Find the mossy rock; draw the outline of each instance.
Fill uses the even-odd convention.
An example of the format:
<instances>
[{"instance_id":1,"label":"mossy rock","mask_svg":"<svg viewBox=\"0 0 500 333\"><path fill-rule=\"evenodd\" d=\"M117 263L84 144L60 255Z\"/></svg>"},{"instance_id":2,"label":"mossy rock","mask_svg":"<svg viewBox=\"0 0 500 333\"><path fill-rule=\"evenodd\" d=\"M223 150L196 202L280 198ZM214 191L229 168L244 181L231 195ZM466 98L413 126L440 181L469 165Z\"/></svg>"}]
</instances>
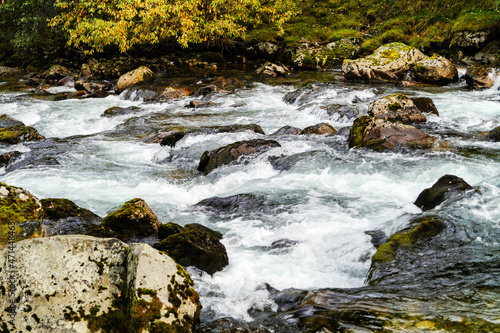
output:
<instances>
[{"instance_id":1,"label":"mossy rock","mask_svg":"<svg viewBox=\"0 0 500 333\"><path fill-rule=\"evenodd\" d=\"M135 198L123 204L121 208L105 217L101 223L102 227L109 229L117 233L122 240L128 240L132 238L154 236L158 231L158 227L161 223L145 201L139 198Z\"/></svg>"},{"instance_id":2,"label":"mossy rock","mask_svg":"<svg viewBox=\"0 0 500 333\"><path fill-rule=\"evenodd\" d=\"M44 217L51 220L57 220L66 218L71 217L78 217L84 220L90 221L94 220L99 219L99 216L87 209L82 208L78 206L72 201L68 199L58 198L48 198L40 200L44 210Z\"/></svg>"},{"instance_id":3,"label":"mossy rock","mask_svg":"<svg viewBox=\"0 0 500 333\"><path fill-rule=\"evenodd\" d=\"M426 189L420 193L414 204L423 210L423 211L432 209L439 205L447 199L452 195L458 193L463 192L473 188L466 182L462 178L452 175L445 175L440 177L436 183L430 188Z\"/></svg>"},{"instance_id":4,"label":"mossy rock","mask_svg":"<svg viewBox=\"0 0 500 333\"><path fill-rule=\"evenodd\" d=\"M35 141L45 139L45 137L39 134L35 128L27 126L15 126L11 127L0 128L0 142L3 142L11 144L17 144L21 142L30 141Z\"/></svg>"},{"instance_id":5,"label":"mossy rock","mask_svg":"<svg viewBox=\"0 0 500 333\"><path fill-rule=\"evenodd\" d=\"M172 235L184 232L184 228L178 224L171 222L169 222L164 224L159 225L158 230L158 237L161 241L162 240Z\"/></svg>"},{"instance_id":6,"label":"mossy rock","mask_svg":"<svg viewBox=\"0 0 500 333\"><path fill-rule=\"evenodd\" d=\"M18 224L28 221L42 221L43 217L43 210L41 202L37 198L27 191L21 188L7 185L3 183L0 183L0 247L4 246L7 242L10 236L14 236L14 240L17 241L26 238L44 236L44 231L42 230L39 232L23 237L23 228Z\"/></svg>"},{"instance_id":7,"label":"mossy rock","mask_svg":"<svg viewBox=\"0 0 500 333\"><path fill-rule=\"evenodd\" d=\"M319 69L333 67L342 64L344 59L351 59L356 55L359 50L359 48L348 40L341 40L341 41L330 43L323 47L299 49L296 52L292 57L292 61L295 66L312 69Z\"/></svg>"}]
</instances>

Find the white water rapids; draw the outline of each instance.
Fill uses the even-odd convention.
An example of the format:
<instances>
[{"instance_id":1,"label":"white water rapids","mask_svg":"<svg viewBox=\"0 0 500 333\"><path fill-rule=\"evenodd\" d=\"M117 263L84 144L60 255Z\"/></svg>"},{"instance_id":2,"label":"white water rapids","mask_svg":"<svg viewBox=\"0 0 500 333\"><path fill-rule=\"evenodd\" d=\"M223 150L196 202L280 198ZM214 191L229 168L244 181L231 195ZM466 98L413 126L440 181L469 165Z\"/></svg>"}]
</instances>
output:
<instances>
[{"instance_id":1,"label":"white water rapids","mask_svg":"<svg viewBox=\"0 0 500 333\"><path fill-rule=\"evenodd\" d=\"M249 320L248 309L273 306L268 293L262 286L265 282L278 289L291 288L313 289L327 287L345 288L363 286L370 263L370 256L376 251L365 231L381 230L389 235L404 226L402 216L412 216L421 212L413 203L420 192L446 174L458 175L473 186L482 186L487 205L470 205L474 216L489 223L486 228L500 228L500 143L477 140L473 134L489 131L500 125L500 95L497 86L484 91L470 91L462 82L439 88L404 88L392 86L347 85L338 82L324 86L312 102L302 105L284 103L283 96L298 86L263 82L251 83L234 93L214 95L212 99L219 106L211 108L189 109L184 106L199 96L159 103L123 100L119 95L96 99L49 101L26 98L19 92L0 92L0 114L6 114L34 127L47 138L81 137L55 156L60 165L35 168L23 168L10 172L0 169L0 182L26 189L39 198L67 198L103 217L130 199L143 198L163 222L201 223L224 234L223 242L228 252L229 266L212 276L190 269L205 312L213 313L217 317L229 316ZM106 134L132 117L145 117L159 113L169 116L165 122L182 127L195 127L254 123L260 125L267 135L286 125L302 128L326 121L337 129L350 126L353 119L345 121L329 115L321 106L333 104L354 105L364 110L374 99L397 92L432 98L441 116L428 115L428 125L440 139L448 142L449 149L422 151L414 153L380 153L367 150L347 150L346 136L284 136L268 137L281 143L282 148L275 148L243 165L223 167L205 176L198 174L196 168L203 152L237 141L264 137L252 132L211 134L186 136L173 148L143 143L135 136L115 136ZM217 216L193 205L206 198L223 197L245 193L260 195L273 204L265 208ZM268 156L303 154L307 156L290 169L281 172L272 168ZM140 114L107 118L100 115L111 106L133 106L142 107ZM298 242L286 249L268 250L271 243L284 239ZM0 152L30 150L30 145L0 146ZM489 154L463 154L455 147L488 150Z\"/></svg>"}]
</instances>

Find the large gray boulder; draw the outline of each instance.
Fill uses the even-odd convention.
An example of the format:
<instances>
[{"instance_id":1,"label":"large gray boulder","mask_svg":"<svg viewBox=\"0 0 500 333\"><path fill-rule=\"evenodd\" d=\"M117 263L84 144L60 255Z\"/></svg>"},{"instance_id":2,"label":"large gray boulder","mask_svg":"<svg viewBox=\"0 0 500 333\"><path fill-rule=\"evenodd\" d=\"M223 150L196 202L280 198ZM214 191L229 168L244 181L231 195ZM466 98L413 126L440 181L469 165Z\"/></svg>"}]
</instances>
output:
<instances>
[{"instance_id":1,"label":"large gray boulder","mask_svg":"<svg viewBox=\"0 0 500 333\"><path fill-rule=\"evenodd\" d=\"M0 299L0 308L7 309L13 303L16 307L15 316L6 311L0 312L0 323L6 332L131 332L190 332L198 318L200 307L198 296L187 273L168 256L159 252L145 244L133 244L129 246L119 240L110 238L104 239L76 235L74 236L58 236L26 240L16 243L15 252L15 271L10 268L8 258L8 247L0 251L0 268L5 277L15 273L15 279L0 279L0 285L4 295Z\"/></svg>"},{"instance_id":2,"label":"large gray boulder","mask_svg":"<svg viewBox=\"0 0 500 333\"><path fill-rule=\"evenodd\" d=\"M412 99L409 98L403 94L394 94L376 100L369 105L368 112L370 116L392 121L398 121L407 124L423 122L427 120L425 116L415 105Z\"/></svg>"}]
</instances>

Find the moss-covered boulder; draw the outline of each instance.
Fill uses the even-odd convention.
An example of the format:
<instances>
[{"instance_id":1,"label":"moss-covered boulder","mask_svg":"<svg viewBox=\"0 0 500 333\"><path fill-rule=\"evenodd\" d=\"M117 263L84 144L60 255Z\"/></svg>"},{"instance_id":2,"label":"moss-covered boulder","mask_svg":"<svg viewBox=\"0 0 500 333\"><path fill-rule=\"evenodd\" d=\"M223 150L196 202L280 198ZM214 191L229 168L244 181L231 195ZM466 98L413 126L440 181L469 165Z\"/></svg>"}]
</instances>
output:
<instances>
[{"instance_id":1,"label":"moss-covered boulder","mask_svg":"<svg viewBox=\"0 0 500 333\"><path fill-rule=\"evenodd\" d=\"M198 167L198 171L199 171L206 175L215 169L221 166L230 164L237 161L240 158L246 156L253 156L264 153L270 149L281 146L278 142L271 140L255 139L253 140L236 142L220 148L210 151L205 151L200 160Z\"/></svg>"},{"instance_id":2,"label":"moss-covered boulder","mask_svg":"<svg viewBox=\"0 0 500 333\"><path fill-rule=\"evenodd\" d=\"M445 175L440 177L436 183L430 188L423 190L419 195L414 204L423 210L423 211L432 209L434 208L446 200L451 196L472 189L472 186L471 186L461 178L453 175Z\"/></svg>"},{"instance_id":3,"label":"moss-covered boulder","mask_svg":"<svg viewBox=\"0 0 500 333\"><path fill-rule=\"evenodd\" d=\"M351 59L356 55L359 50L359 46L355 45L350 39L343 39L342 40L330 43L324 46L312 46L308 43L304 43L297 49L292 57L292 62L294 66L309 69L322 69L336 66L342 64L344 59Z\"/></svg>"},{"instance_id":4,"label":"moss-covered boulder","mask_svg":"<svg viewBox=\"0 0 500 333\"><path fill-rule=\"evenodd\" d=\"M45 137L38 132L35 128L28 126L14 126L12 127L8 127L0 128L0 142L4 142L10 144L17 144L21 142L32 141L36 141L45 139Z\"/></svg>"},{"instance_id":5,"label":"moss-covered boulder","mask_svg":"<svg viewBox=\"0 0 500 333\"><path fill-rule=\"evenodd\" d=\"M396 94L388 96L376 100L368 106L368 115L379 118L391 121L396 121L407 124L423 122L427 121L425 116L415 105L412 100L403 94Z\"/></svg>"},{"instance_id":6,"label":"moss-covered boulder","mask_svg":"<svg viewBox=\"0 0 500 333\"><path fill-rule=\"evenodd\" d=\"M171 223L166 226L161 228L163 235L169 235L153 246L161 251L165 251L170 256L183 266L194 266L210 274L212 274L223 269L228 263L228 257L225 247L220 241L223 235L200 224L188 224L183 228L176 224Z\"/></svg>"},{"instance_id":7,"label":"moss-covered boulder","mask_svg":"<svg viewBox=\"0 0 500 333\"><path fill-rule=\"evenodd\" d=\"M179 333L192 332L198 319L201 306L191 278L185 270L168 256L145 244L133 244L129 246L119 240L110 238L104 239L77 235L79 236L58 236L20 241L16 245L16 274L23 278L16 279L12 297L5 297L5 291L10 290L9 279L0 280L0 289L4 291L0 301L1 309L8 309L12 299L17 307L15 317L10 317L8 311L0 311L0 321L3 332L94 332L111 333L116 332L139 333L175 332ZM0 272L10 272L6 248L0 251Z\"/></svg>"},{"instance_id":8,"label":"moss-covered boulder","mask_svg":"<svg viewBox=\"0 0 500 333\"><path fill-rule=\"evenodd\" d=\"M139 84L137 83L152 81L154 77L153 73L147 66L142 66L138 68L124 74L119 78L117 83L115 87L115 93L119 94L127 88L134 85Z\"/></svg>"},{"instance_id":9,"label":"moss-covered boulder","mask_svg":"<svg viewBox=\"0 0 500 333\"><path fill-rule=\"evenodd\" d=\"M465 76L466 83L470 88L479 90L482 89L488 89L492 87L498 77L497 71L491 67L487 66L473 65L467 69Z\"/></svg>"},{"instance_id":10,"label":"moss-covered boulder","mask_svg":"<svg viewBox=\"0 0 500 333\"><path fill-rule=\"evenodd\" d=\"M161 223L145 201L139 198L135 198L125 203L116 211L108 215L102 220L101 225L103 227L111 230L117 234L120 239L125 240L130 240L135 238L155 236L158 231L158 227Z\"/></svg>"},{"instance_id":11,"label":"moss-covered boulder","mask_svg":"<svg viewBox=\"0 0 500 333\"><path fill-rule=\"evenodd\" d=\"M346 80L381 82L396 82L406 80L412 77L422 82L437 83L446 83L458 80L458 71L449 61L441 57L429 57L425 55L417 49L401 43L391 43L382 46L375 50L373 54L356 60L344 60L342 67L342 74Z\"/></svg>"},{"instance_id":12,"label":"moss-covered boulder","mask_svg":"<svg viewBox=\"0 0 500 333\"><path fill-rule=\"evenodd\" d=\"M27 191L22 188L11 186L0 182L0 247L5 246L9 240L16 241L26 238L35 237L40 237L45 235L45 229L39 225L43 218L43 208L41 203L37 198ZM36 221L38 226L34 229L32 224L25 224L23 229L21 223ZM32 231L31 233L23 230L27 228Z\"/></svg>"},{"instance_id":13,"label":"moss-covered boulder","mask_svg":"<svg viewBox=\"0 0 500 333\"><path fill-rule=\"evenodd\" d=\"M337 132L334 127L327 123L320 123L315 125L307 127L302 130L300 134L305 135L310 135L314 134L319 135L325 135L329 136L334 134Z\"/></svg>"},{"instance_id":14,"label":"moss-covered boulder","mask_svg":"<svg viewBox=\"0 0 500 333\"><path fill-rule=\"evenodd\" d=\"M373 149L377 151L381 151L392 150L405 147L408 148L430 148L437 139L429 135L413 126L368 116L363 116L356 119L351 127L348 140L349 148L359 148L364 147Z\"/></svg>"}]
</instances>

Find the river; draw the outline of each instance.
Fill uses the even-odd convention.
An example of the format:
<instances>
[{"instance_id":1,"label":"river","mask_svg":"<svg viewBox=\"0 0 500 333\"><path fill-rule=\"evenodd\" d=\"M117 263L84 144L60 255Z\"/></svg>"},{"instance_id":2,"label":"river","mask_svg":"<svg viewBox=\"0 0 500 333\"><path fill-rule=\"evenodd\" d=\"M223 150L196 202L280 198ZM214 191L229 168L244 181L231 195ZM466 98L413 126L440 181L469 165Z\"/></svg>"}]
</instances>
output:
<instances>
[{"instance_id":1,"label":"river","mask_svg":"<svg viewBox=\"0 0 500 333\"><path fill-rule=\"evenodd\" d=\"M353 289L363 287L371 264L370 258L376 251L367 232L377 230L389 235L407 226L410 219L422 213L413 203L421 191L431 186L444 174L459 176L478 190L474 194L436 208L437 212L452 220L464 241L460 248L474 248L464 255L473 256L476 263L496 255L496 266L481 273L488 275L489 287L496 289L493 299L479 300L488 306L483 319L499 328L500 246L500 143L482 140L480 134L500 125L500 95L497 84L489 90L471 91L463 80L443 87L406 87L390 84L348 84L340 81L338 72L305 72L286 79L260 78L247 71L235 70L223 74L240 78L246 86L233 92L188 97L162 102L144 102L113 95L103 98L49 100L37 98L31 90L20 90L11 82L0 82L0 112L34 127L47 138L43 143L0 144L0 154L15 150L41 158L53 157L58 163L36 166L19 163L17 168L0 168L0 181L26 189L39 198L67 198L103 217L136 196L145 200L162 222L199 223L221 232L229 259L229 265L212 276L189 267L203 306L202 320L230 317L245 321L252 321L252 310L275 311L277 307L265 283L279 290L291 288L315 291L325 288ZM285 125L303 128L326 121L338 130L351 126L355 118L328 112L325 107L335 105L363 114L374 99L400 92L411 96L432 98L440 115L428 115L423 130L446 143L439 149L387 152L381 153L363 149L348 149L346 132L335 136L301 135L270 135ZM282 144L243 164L225 166L203 177L196 169L202 153L233 142L256 138L270 138ZM248 132L187 135L173 147L144 143L140 137L156 129L195 128L235 124L259 124L267 135ZM252 194L263 200L260 206L239 207L227 212L214 211L195 204L206 198L234 196L239 194ZM142 108L138 114L102 118L103 111L113 106ZM270 157L293 156L285 169L273 168ZM207 99L215 103L216 107L186 108L187 103ZM285 102L284 95L301 88L305 91L294 103ZM453 278L461 288L484 287L484 281L460 284L462 277ZM71 91L71 88L49 88L52 93ZM472 307L468 315L477 318L481 311ZM464 310L451 307L443 316ZM435 256L445 261L447 256Z\"/></svg>"}]
</instances>

